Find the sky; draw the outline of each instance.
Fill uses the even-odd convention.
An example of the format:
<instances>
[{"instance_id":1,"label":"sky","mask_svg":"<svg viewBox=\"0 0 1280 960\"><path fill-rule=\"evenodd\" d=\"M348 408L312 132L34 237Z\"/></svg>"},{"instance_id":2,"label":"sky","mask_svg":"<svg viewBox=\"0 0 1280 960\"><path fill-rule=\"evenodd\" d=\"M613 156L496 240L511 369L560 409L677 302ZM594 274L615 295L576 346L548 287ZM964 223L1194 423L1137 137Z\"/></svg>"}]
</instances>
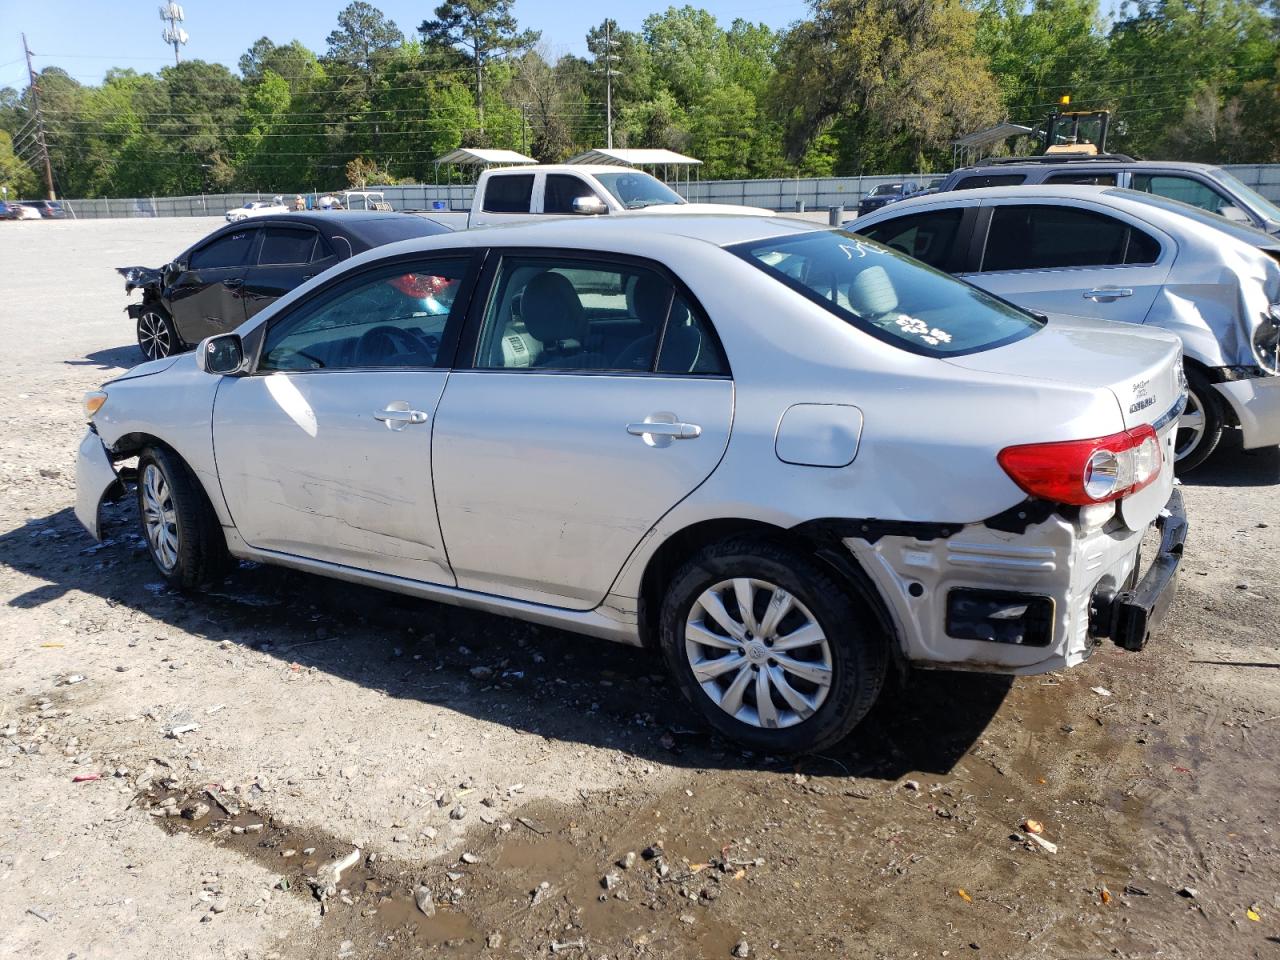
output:
<instances>
[{"instance_id":1,"label":"sky","mask_svg":"<svg viewBox=\"0 0 1280 960\"><path fill-rule=\"evenodd\" d=\"M24 87L27 78L20 34L25 31L37 68L57 65L83 83L98 83L110 67L131 67L141 72L152 72L172 62L172 49L162 42L158 0L0 0L0 86ZM183 58L221 62L235 70L240 57L256 39L264 35L281 44L296 38L315 52L324 52L325 40L347 0L188 0L182 3L186 17L183 26L191 37L182 52ZM612 0L607 7L564 0L517 0L513 9L522 27L542 30L542 41L551 55L586 54L585 36L589 28L611 15L623 29L638 29L647 14L664 9L674 0ZM726 26L737 18L761 22L778 29L804 17L808 9L804 0L687 0L713 13ZM432 13L439 0L370 0L408 35Z\"/></svg>"}]
</instances>

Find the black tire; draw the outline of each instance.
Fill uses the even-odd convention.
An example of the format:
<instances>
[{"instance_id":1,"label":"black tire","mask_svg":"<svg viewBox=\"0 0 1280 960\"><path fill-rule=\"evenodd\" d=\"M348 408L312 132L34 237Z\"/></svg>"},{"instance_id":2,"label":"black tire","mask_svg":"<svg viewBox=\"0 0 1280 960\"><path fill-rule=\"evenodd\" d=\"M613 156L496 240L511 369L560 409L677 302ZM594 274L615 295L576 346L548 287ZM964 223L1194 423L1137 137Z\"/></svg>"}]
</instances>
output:
<instances>
[{"instance_id":1,"label":"black tire","mask_svg":"<svg viewBox=\"0 0 1280 960\"><path fill-rule=\"evenodd\" d=\"M1217 448L1224 432L1225 422L1225 412L1222 399L1207 378L1197 369L1188 365L1186 372L1188 395L1188 407L1186 412L1193 413L1199 411L1203 416L1203 430L1196 441L1193 431L1179 427L1175 441L1175 470L1180 475L1184 475L1202 464Z\"/></svg>"},{"instance_id":2,"label":"black tire","mask_svg":"<svg viewBox=\"0 0 1280 960\"><path fill-rule=\"evenodd\" d=\"M199 482L184 462L173 452L161 447L148 447L139 457L137 498L141 531L152 560L159 572L170 585L181 590L194 589L219 578L228 569L230 559L219 521ZM157 495L157 490L147 491L152 479L151 470L157 470L164 486L158 489L158 500L169 507L161 513L151 510L149 500ZM169 547L161 546L148 521L149 513L156 516L173 539Z\"/></svg>"},{"instance_id":3,"label":"black tire","mask_svg":"<svg viewBox=\"0 0 1280 960\"><path fill-rule=\"evenodd\" d=\"M734 538L703 548L678 569L670 580L660 613L660 641L667 663L685 697L697 708L707 722L721 734L765 753L789 754L819 751L846 738L872 708L884 687L889 659L888 638L850 586L806 553L765 538ZM721 708L698 680L686 648L686 626L696 601L707 591L721 583L741 578L764 581L791 594L805 610L792 611L797 616L810 613L828 642L831 680L816 710L805 718L797 710L792 724L771 729L740 719ZM750 680L746 689L751 713L755 713L756 680ZM766 666L758 660L749 667L755 677ZM781 693L769 694L775 706L786 703ZM778 641L790 633L780 629L785 619L779 624ZM763 627L764 616L751 618ZM770 669L777 669L771 656L767 661ZM788 675L790 681L804 682Z\"/></svg>"},{"instance_id":4,"label":"black tire","mask_svg":"<svg viewBox=\"0 0 1280 960\"><path fill-rule=\"evenodd\" d=\"M186 346L179 335L171 317L163 307L152 301L143 304L136 323L136 334L139 347L148 361L167 357L185 350Z\"/></svg>"}]
</instances>

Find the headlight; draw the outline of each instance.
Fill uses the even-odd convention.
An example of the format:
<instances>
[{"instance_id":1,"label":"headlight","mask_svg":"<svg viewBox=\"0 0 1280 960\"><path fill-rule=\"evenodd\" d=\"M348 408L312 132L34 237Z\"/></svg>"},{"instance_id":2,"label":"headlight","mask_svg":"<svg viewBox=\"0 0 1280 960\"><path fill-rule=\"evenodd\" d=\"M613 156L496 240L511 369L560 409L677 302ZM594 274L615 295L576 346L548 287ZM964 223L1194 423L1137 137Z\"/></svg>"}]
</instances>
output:
<instances>
[{"instance_id":1,"label":"headlight","mask_svg":"<svg viewBox=\"0 0 1280 960\"><path fill-rule=\"evenodd\" d=\"M1253 338L1253 348L1260 365L1271 374L1280 374L1280 304L1272 304L1269 308L1268 312L1256 329Z\"/></svg>"},{"instance_id":2,"label":"headlight","mask_svg":"<svg viewBox=\"0 0 1280 960\"><path fill-rule=\"evenodd\" d=\"M86 415L90 420L98 412L107 400L107 392L99 390L89 392L85 394L83 402Z\"/></svg>"}]
</instances>

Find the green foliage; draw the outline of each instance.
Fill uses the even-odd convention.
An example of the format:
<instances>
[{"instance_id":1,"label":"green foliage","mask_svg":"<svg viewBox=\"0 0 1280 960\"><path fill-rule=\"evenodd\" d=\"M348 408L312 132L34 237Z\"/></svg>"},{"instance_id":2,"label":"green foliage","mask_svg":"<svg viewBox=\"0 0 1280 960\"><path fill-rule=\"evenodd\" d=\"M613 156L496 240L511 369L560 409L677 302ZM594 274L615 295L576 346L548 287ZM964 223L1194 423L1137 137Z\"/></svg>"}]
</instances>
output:
<instances>
[{"instance_id":1,"label":"green foliage","mask_svg":"<svg viewBox=\"0 0 1280 960\"><path fill-rule=\"evenodd\" d=\"M611 82L615 146L666 147L700 158L704 179L946 170L951 160L950 140L1004 118L1031 124L1041 121L1066 93L1076 108L1113 110L1111 147L1140 155L1221 162L1280 162L1280 0L1125 0L1110 18L1100 14L1100 0L810 0L810 15L782 33L741 19L723 27L708 11L687 5L654 12L632 31L602 23L587 33L588 55L551 58L516 18L513 0L444 0L410 38L369 2L346 5L319 56L298 42L258 38L239 60L239 74L197 59L150 74L111 69L98 86L83 85L56 67L38 76L47 139L58 191L67 196L138 196L235 189L276 193L338 188L348 182L349 166L362 180L433 180L433 159L461 145L511 147L552 163L606 142L606 82ZM29 195L40 188L34 161L31 90L0 89L0 180Z\"/></svg>"}]
</instances>

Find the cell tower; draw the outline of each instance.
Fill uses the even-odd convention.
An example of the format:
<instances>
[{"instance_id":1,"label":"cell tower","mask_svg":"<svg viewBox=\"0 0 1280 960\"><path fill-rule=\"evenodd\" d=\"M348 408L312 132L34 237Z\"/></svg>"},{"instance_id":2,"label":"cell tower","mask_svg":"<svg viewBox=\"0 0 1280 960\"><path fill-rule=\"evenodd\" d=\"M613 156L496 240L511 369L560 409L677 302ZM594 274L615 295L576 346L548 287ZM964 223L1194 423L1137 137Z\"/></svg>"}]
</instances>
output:
<instances>
[{"instance_id":1,"label":"cell tower","mask_svg":"<svg viewBox=\"0 0 1280 960\"><path fill-rule=\"evenodd\" d=\"M183 22L185 18L182 6L175 2L170 2L160 6L159 10L160 18L168 24L162 33L162 37L166 43L173 46L175 58L175 65L180 62L180 46L188 43L189 35L179 24Z\"/></svg>"}]
</instances>

